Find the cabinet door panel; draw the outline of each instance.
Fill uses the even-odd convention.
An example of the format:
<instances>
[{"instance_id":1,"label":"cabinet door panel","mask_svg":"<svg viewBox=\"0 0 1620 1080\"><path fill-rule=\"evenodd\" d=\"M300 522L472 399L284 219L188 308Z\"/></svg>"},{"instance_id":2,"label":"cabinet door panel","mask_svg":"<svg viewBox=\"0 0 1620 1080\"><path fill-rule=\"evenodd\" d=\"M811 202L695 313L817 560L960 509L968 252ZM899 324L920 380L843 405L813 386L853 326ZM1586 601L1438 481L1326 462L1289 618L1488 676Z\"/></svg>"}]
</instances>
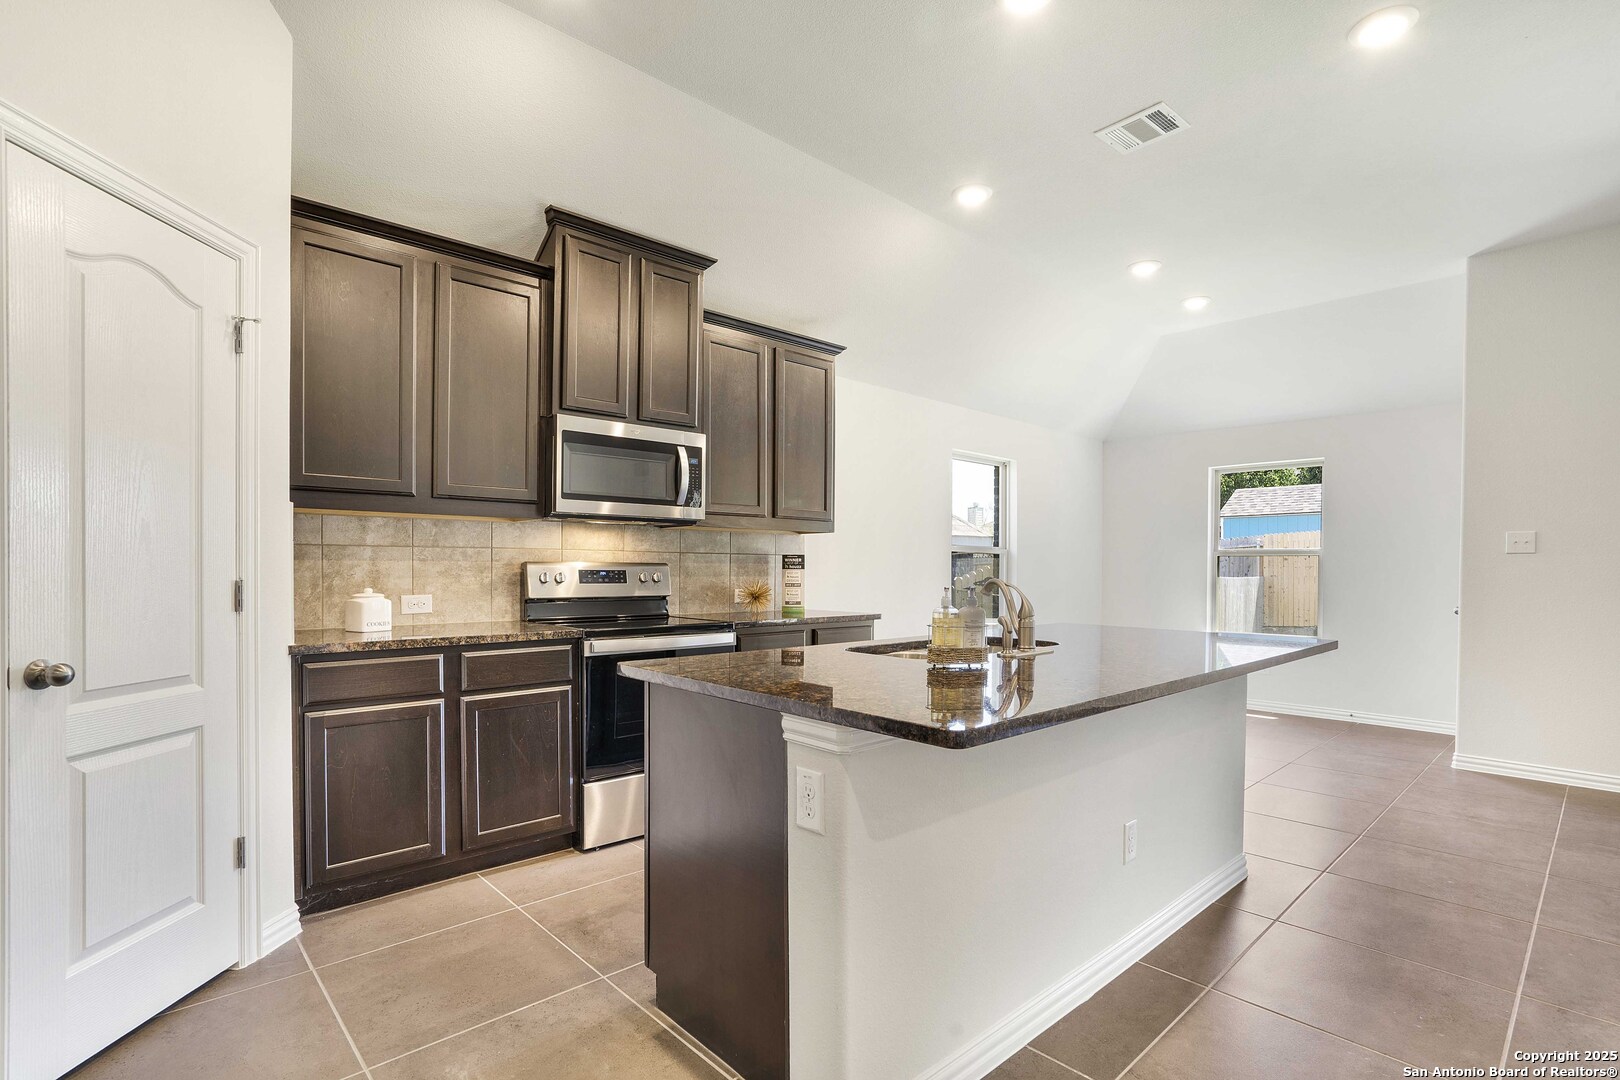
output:
<instances>
[{"instance_id":1,"label":"cabinet door panel","mask_svg":"<svg viewBox=\"0 0 1620 1080\"><path fill-rule=\"evenodd\" d=\"M774 515L782 519L831 522L833 517L834 447L834 369L832 361L778 347L775 366Z\"/></svg>"},{"instance_id":2,"label":"cabinet door panel","mask_svg":"<svg viewBox=\"0 0 1620 1080\"><path fill-rule=\"evenodd\" d=\"M527 501L538 499L540 384L540 292L538 286L440 261L438 267L434 369L433 495L443 497Z\"/></svg>"},{"instance_id":3,"label":"cabinet door panel","mask_svg":"<svg viewBox=\"0 0 1620 1080\"><path fill-rule=\"evenodd\" d=\"M446 853L443 820L443 699L399 704L305 713L305 765L308 878L312 884L330 882L441 857Z\"/></svg>"},{"instance_id":4,"label":"cabinet door panel","mask_svg":"<svg viewBox=\"0 0 1620 1080\"><path fill-rule=\"evenodd\" d=\"M638 415L643 421L693 427L697 426L702 313L701 274L644 257L639 259L639 320Z\"/></svg>"},{"instance_id":5,"label":"cabinet door panel","mask_svg":"<svg viewBox=\"0 0 1620 1080\"><path fill-rule=\"evenodd\" d=\"M632 357L635 347L632 268L634 258L628 251L570 236L562 238L563 306L560 407L628 419L630 414Z\"/></svg>"},{"instance_id":6,"label":"cabinet door panel","mask_svg":"<svg viewBox=\"0 0 1620 1080\"><path fill-rule=\"evenodd\" d=\"M461 704L463 848L468 850L572 829L574 798L572 767L571 724L572 694L566 687L548 689L463 696Z\"/></svg>"},{"instance_id":7,"label":"cabinet door panel","mask_svg":"<svg viewBox=\"0 0 1620 1080\"><path fill-rule=\"evenodd\" d=\"M705 332L704 380L706 387L706 420L708 457L707 513L764 518L770 514L771 454L771 425L770 404L771 348L765 341L748 335L711 330Z\"/></svg>"},{"instance_id":8,"label":"cabinet door panel","mask_svg":"<svg viewBox=\"0 0 1620 1080\"><path fill-rule=\"evenodd\" d=\"M873 640L874 635L874 626L871 622L814 627L812 631L814 645Z\"/></svg>"},{"instance_id":9,"label":"cabinet door panel","mask_svg":"<svg viewBox=\"0 0 1620 1080\"><path fill-rule=\"evenodd\" d=\"M737 633L738 641L737 651L756 651L789 648L800 648L806 645L806 631L802 629L752 630L739 629Z\"/></svg>"},{"instance_id":10,"label":"cabinet door panel","mask_svg":"<svg viewBox=\"0 0 1620 1080\"><path fill-rule=\"evenodd\" d=\"M326 490L415 494L416 488L417 259L385 244L374 245L295 227L293 231L292 282L291 486Z\"/></svg>"}]
</instances>

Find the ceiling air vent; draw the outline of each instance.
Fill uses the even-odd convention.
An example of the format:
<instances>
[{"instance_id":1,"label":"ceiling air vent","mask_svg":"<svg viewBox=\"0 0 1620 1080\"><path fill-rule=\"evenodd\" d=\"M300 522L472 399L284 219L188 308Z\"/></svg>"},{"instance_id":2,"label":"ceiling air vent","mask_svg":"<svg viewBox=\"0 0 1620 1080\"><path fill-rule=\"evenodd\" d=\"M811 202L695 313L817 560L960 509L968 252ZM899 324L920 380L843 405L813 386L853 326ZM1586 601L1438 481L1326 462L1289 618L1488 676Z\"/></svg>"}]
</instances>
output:
<instances>
[{"instance_id":1,"label":"ceiling air vent","mask_svg":"<svg viewBox=\"0 0 1620 1080\"><path fill-rule=\"evenodd\" d=\"M1097 137L1123 154L1132 152L1145 144L1177 132L1186 126L1186 122L1164 103L1160 102L1131 116L1095 132Z\"/></svg>"}]
</instances>

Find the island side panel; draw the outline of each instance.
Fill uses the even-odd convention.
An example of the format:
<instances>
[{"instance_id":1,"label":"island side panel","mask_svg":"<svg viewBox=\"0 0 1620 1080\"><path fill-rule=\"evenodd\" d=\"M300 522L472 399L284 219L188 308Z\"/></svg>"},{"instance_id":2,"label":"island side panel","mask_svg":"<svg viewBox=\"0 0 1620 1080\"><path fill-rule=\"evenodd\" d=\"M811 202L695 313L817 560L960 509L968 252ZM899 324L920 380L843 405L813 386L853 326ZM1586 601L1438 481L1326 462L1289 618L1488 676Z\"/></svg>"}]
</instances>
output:
<instances>
[{"instance_id":1,"label":"island side panel","mask_svg":"<svg viewBox=\"0 0 1620 1080\"><path fill-rule=\"evenodd\" d=\"M787 989L787 768L780 713L649 683L647 705L647 965L655 973L657 1006L749 1080L785 1080L788 1074Z\"/></svg>"},{"instance_id":2,"label":"island side panel","mask_svg":"<svg viewBox=\"0 0 1620 1080\"><path fill-rule=\"evenodd\" d=\"M787 771L808 767L824 774L824 835L789 828L791 1069L794 1080L983 1075L1245 876L1241 840L1246 679L1238 678L974 748L953 751L896 739L851 746L844 729L823 725L834 750L789 742ZM1138 821L1139 853L1128 865L1123 858L1123 825Z\"/></svg>"}]
</instances>

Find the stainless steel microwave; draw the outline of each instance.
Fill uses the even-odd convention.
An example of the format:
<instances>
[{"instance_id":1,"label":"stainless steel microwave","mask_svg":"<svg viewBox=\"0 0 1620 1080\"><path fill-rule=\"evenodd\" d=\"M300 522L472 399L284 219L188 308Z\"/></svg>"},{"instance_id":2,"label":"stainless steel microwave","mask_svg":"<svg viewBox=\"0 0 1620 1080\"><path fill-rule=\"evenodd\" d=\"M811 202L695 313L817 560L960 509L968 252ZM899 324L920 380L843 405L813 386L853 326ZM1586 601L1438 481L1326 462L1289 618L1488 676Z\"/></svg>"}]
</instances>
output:
<instances>
[{"instance_id":1,"label":"stainless steel microwave","mask_svg":"<svg viewBox=\"0 0 1620 1080\"><path fill-rule=\"evenodd\" d=\"M553 417L550 512L554 515L653 521L699 522L703 519L707 466L705 434L674 429L561 414Z\"/></svg>"}]
</instances>

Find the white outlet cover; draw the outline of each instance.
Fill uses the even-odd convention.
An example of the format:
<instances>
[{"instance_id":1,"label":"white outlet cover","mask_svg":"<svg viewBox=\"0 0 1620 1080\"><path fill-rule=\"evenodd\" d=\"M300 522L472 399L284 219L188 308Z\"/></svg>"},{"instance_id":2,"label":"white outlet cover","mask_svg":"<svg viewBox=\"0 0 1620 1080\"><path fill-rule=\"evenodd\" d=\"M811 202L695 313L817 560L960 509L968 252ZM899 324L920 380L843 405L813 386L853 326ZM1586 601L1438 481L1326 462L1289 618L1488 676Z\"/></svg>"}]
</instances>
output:
<instances>
[{"instance_id":1,"label":"white outlet cover","mask_svg":"<svg viewBox=\"0 0 1620 1080\"><path fill-rule=\"evenodd\" d=\"M1537 535L1535 531L1508 531L1505 538L1505 552L1511 554L1528 554L1536 552L1536 541Z\"/></svg>"},{"instance_id":2,"label":"white outlet cover","mask_svg":"<svg viewBox=\"0 0 1620 1080\"><path fill-rule=\"evenodd\" d=\"M794 792L795 806L795 822L798 827L825 836L824 818L823 773L802 767L797 767Z\"/></svg>"},{"instance_id":3,"label":"white outlet cover","mask_svg":"<svg viewBox=\"0 0 1620 1080\"><path fill-rule=\"evenodd\" d=\"M405 614L420 613L431 613L433 609L432 594L406 594L401 597L401 612Z\"/></svg>"},{"instance_id":4,"label":"white outlet cover","mask_svg":"<svg viewBox=\"0 0 1620 1080\"><path fill-rule=\"evenodd\" d=\"M734 603L740 604L745 602L745 590L739 587L734 589Z\"/></svg>"},{"instance_id":5,"label":"white outlet cover","mask_svg":"<svg viewBox=\"0 0 1620 1080\"><path fill-rule=\"evenodd\" d=\"M1124 825L1124 862L1129 863L1136 858L1138 851L1137 821L1133 819Z\"/></svg>"}]
</instances>

